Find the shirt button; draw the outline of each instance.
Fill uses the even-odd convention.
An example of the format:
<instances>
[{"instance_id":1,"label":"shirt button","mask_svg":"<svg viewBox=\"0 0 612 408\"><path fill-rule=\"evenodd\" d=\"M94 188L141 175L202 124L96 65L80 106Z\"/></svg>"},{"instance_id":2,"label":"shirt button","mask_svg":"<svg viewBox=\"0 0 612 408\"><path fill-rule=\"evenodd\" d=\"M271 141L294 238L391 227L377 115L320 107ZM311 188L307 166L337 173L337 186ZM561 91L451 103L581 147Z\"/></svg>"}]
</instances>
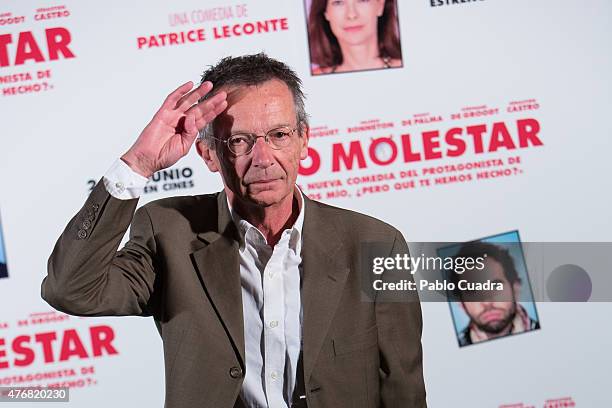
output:
<instances>
[{"instance_id":1,"label":"shirt button","mask_svg":"<svg viewBox=\"0 0 612 408\"><path fill-rule=\"evenodd\" d=\"M272 380L276 380L278 379L278 375L277 371L272 371L270 375L270 376Z\"/></svg>"},{"instance_id":2,"label":"shirt button","mask_svg":"<svg viewBox=\"0 0 612 408\"><path fill-rule=\"evenodd\" d=\"M267 273L269 274L267 274L270 279L274 277L274 273L271 271L269 272Z\"/></svg>"},{"instance_id":3,"label":"shirt button","mask_svg":"<svg viewBox=\"0 0 612 408\"><path fill-rule=\"evenodd\" d=\"M115 183L115 186L119 192L123 192L125 188L124 184L122 182L119 182Z\"/></svg>"},{"instance_id":4,"label":"shirt button","mask_svg":"<svg viewBox=\"0 0 612 408\"><path fill-rule=\"evenodd\" d=\"M276 328L278 325L278 321L276 320L274 320L270 322L269 326L272 328Z\"/></svg>"},{"instance_id":5,"label":"shirt button","mask_svg":"<svg viewBox=\"0 0 612 408\"><path fill-rule=\"evenodd\" d=\"M239 367L233 366L235 367L231 367L229 373L232 378L237 379L242 377L242 369Z\"/></svg>"}]
</instances>

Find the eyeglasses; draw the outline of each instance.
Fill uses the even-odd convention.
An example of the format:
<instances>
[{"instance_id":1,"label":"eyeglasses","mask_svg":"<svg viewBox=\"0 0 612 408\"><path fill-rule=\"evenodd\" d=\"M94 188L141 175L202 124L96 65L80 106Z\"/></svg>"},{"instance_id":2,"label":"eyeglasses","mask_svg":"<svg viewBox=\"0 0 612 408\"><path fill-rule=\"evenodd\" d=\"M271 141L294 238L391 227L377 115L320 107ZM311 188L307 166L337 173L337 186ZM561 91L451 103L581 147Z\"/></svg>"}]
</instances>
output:
<instances>
[{"instance_id":1,"label":"eyeglasses","mask_svg":"<svg viewBox=\"0 0 612 408\"><path fill-rule=\"evenodd\" d=\"M278 150L288 146L290 143L293 134L298 128L280 127L268 131L265 135L258 135L254 133L237 133L232 135L227 139L212 138L227 145L228 150L236 156L248 155L252 150L258 138L263 137L265 142L273 149Z\"/></svg>"}]
</instances>

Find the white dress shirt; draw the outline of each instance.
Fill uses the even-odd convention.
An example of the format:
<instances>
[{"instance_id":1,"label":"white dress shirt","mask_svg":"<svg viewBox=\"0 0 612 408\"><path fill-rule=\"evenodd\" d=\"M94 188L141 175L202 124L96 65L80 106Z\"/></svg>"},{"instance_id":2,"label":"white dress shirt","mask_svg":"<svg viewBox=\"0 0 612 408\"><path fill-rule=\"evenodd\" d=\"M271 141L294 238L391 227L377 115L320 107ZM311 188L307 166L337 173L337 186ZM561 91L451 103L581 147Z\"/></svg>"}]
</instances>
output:
<instances>
[{"instance_id":1,"label":"white dress shirt","mask_svg":"<svg viewBox=\"0 0 612 408\"><path fill-rule=\"evenodd\" d=\"M300 212L293 228L284 230L278 243L273 248L268 245L265 237L258 229L242 218L229 206L232 218L241 236L240 253L240 274L244 323L246 372L240 396L248 407L289 407L296 381L297 366L301 345L302 313L300 291L302 233L303 229L305 200L298 188ZM103 178L107 192L119 199L136 198L143 194L147 179L135 172L123 160L117 160Z\"/></svg>"}]
</instances>

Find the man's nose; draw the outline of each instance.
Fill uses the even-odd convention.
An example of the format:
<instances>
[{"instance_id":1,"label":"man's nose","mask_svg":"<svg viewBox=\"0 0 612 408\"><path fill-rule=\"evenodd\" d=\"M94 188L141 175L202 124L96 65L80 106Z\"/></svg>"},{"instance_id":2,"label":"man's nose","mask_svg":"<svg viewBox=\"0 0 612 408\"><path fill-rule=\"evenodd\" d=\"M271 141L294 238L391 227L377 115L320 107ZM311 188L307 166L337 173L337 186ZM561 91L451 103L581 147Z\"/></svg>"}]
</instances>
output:
<instances>
[{"instance_id":1,"label":"man's nose","mask_svg":"<svg viewBox=\"0 0 612 408\"><path fill-rule=\"evenodd\" d=\"M274 159L271 147L264 139L265 138L261 137L257 139L252 150L252 165L259 168L265 168L269 167L274 164Z\"/></svg>"},{"instance_id":2,"label":"man's nose","mask_svg":"<svg viewBox=\"0 0 612 408\"><path fill-rule=\"evenodd\" d=\"M492 300L488 299L484 299L479 302L481 307L484 309L482 313L484 313L494 309L494 303Z\"/></svg>"}]
</instances>

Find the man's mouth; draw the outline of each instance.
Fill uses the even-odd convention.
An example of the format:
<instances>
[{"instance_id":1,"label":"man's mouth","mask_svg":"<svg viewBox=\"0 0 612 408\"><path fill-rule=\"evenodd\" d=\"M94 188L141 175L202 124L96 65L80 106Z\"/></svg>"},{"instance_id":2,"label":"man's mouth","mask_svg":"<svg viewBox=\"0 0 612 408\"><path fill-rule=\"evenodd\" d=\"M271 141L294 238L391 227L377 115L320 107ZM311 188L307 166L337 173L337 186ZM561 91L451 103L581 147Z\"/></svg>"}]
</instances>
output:
<instances>
[{"instance_id":1,"label":"man's mouth","mask_svg":"<svg viewBox=\"0 0 612 408\"><path fill-rule=\"evenodd\" d=\"M259 180L253 181L249 184L267 184L272 183L279 180L280 179L267 179L263 180Z\"/></svg>"},{"instance_id":2,"label":"man's mouth","mask_svg":"<svg viewBox=\"0 0 612 408\"><path fill-rule=\"evenodd\" d=\"M502 318L503 314L501 311L497 310L490 310L492 311L488 311L481 315L481 319L485 322L488 322L494 320L499 320Z\"/></svg>"}]
</instances>

